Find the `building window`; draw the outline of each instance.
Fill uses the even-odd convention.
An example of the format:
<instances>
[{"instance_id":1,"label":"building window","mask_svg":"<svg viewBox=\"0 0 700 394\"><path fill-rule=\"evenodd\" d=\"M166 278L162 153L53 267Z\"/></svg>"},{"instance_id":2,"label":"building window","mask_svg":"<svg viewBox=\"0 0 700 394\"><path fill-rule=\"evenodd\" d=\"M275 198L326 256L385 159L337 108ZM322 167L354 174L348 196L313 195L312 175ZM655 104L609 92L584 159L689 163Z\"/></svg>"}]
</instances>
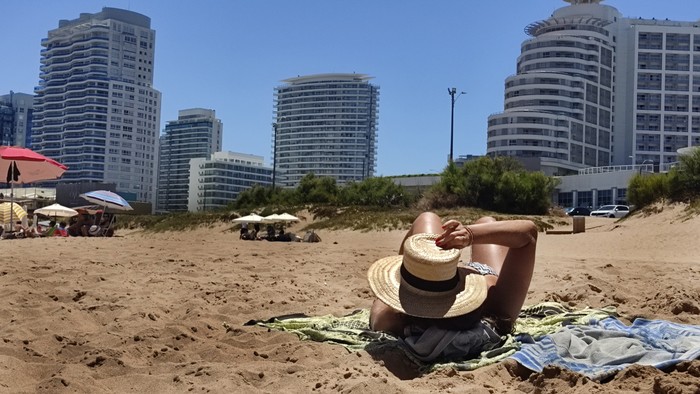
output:
<instances>
[{"instance_id":1,"label":"building window","mask_svg":"<svg viewBox=\"0 0 700 394\"><path fill-rule=\"evenodd\" d=\"M612 198L612 190L607 189L609 190L598 190L597 193L597 206L607 205L613 203Z\"/></svg>"},{"instance_id":2,"label":"building window","mask_svg":"<svg viewBox=\"0 0 700 394\"><path fill-rule=\"evenodd\" d=\"M666 36L666 50L689 51L690 49L690 34L684 34L668 33Z\"/></svg>"},{"instance_id":3,"label":"building window","mask_svg":"<svg viewBox=\"0 0 700 394\"><path fill-rule=\"evenodd\" d=\"M666 94L664 101L664 111L687 112L688 110L688 105L689 95L680 95Z\"/></svg>"},{"instance_id":4,"label":"building window","mask_svg":"<svg viewBox=\"0 0 700 394\"><path fill-rule=\"evenodd\" d=\"M659 73L639 73L637 79L637 88L640 90L661 90L662 83L661 74Z\"/></svg>"},{"instance_id":5,"label":"building window","mask_svg":"<svg viewBox=\"0 0 700 394\"><path fill-rule=\"evenodd\" d=\"M689 75L677 74L666 74L665 79L665 89L671 91L689 91L690 86L689 85Z\"/></svg>"},{"instance_id":6,"label":"building window","mask_svg":"<svg viewBox=\"0 0 700 394\"><path fill-rule=\"evenodd\" d=\"M640 32L638 35L638 49L662 49L663 39L663 33Z\"/></svg>"},{"instance_id":7,"label":"building window","mask_svg":"<svg viewBox=\"0 0 700 394\"><path fill-rule=\"evenodd\" d=\"M680 54L666 53L666 60L665 69L675 71L689 71L690 67L690 54Z\"/></svg>"},{"instance_id":8,"label":"building window","mask_svg":"<svg viewBox=\"0 0 700 394\"><path fill-rule=\"evenodd\" d=\"M645 70L662 70L662 53L644 52L640 52L638 55L638 69Z\"/></svg>"}]
</instances>

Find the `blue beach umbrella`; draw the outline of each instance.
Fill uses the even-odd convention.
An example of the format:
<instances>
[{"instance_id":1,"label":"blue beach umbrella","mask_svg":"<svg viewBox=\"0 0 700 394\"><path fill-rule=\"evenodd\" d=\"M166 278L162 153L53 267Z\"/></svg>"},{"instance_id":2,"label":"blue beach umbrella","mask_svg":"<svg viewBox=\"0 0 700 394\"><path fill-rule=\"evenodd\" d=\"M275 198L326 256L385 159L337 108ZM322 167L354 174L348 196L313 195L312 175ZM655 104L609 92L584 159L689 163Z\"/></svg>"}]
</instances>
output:
<instances>
[{"instance_id":1,"label":"blue beach umbrella","mask_svg":"<svg viewBox=\"0 0 700 394\"><path fill-rule=\"evenodd\" d=\"M117 194L109 191L101 190L97 190L95 191L87 192L79 195L84 199L94 204L100 205L106 208L109 208L117 210L123 210L125 211L134 209L130 205L124 198Z\"/></svg>"}]
</instances>

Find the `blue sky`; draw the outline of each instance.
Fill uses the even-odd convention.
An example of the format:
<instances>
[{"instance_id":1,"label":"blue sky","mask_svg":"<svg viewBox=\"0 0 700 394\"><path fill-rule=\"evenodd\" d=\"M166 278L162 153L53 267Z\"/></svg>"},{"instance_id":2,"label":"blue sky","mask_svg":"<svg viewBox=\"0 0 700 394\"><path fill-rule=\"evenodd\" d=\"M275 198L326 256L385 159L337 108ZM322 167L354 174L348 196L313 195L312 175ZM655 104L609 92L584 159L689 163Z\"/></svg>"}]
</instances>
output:
<instances>
[{"instance_id":1,"label":"blue sky","mask_svg":"<svg viewBox=\"0 0 700 394\"><path fill-rule=\"evenodd\" d=\"M2 53L0 64L0 95L10 91L31 93L38 82L40 42L63 19L76 19L81 12L96 13L104 6L128 9L149 16L156 33L154 87L162 92L161 131L167 121L176 119L178 110L197 107L214 109L224 124L224 149L262 156L270 163L273 114L273 90L285 78L318 73L355 72L374 76L372 82L380 86L377 176L440 172L448 159L450 136L450 86L466 93L458 98L455 105L454 155L484 154L486 149L486 128L488 116L503 110L503 85L505 78L514 73L521 42L527 38L523 30L528 24L549 17L554 10L567 5L563 0L345 0L143 0L27 0L2 2L0 46ZM625 16L689 21L700 19L700 0L609 0L602 3L615 7Z\"/></svg>"}]
</instances>

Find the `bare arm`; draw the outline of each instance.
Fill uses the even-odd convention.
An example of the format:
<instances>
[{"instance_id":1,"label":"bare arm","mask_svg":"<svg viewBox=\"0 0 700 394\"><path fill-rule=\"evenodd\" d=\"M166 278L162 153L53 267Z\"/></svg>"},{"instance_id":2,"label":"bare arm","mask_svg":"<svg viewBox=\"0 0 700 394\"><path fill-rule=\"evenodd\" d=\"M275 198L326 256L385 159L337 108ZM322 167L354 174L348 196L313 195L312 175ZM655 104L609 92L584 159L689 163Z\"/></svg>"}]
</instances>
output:
<instances>
[{"instance_id":1,"label":"bare arm","mask_svg":"<svg viewBox=\"0 0 700 394\"><path fill-rule=\"evenodd\" d=\"M473 244L494 244L516 249L525 247L529 244L536 243L537 237L537 229L533 222L526 220L512 220L473 224L466 226L455 220L449 220L443 226L444 232L436 238L436 243L445 249L454 248L462 249Z\"/></svg>"},{"instance_id":2,"label":"bare arm","mask_svg":"<svg viewBox=\"0 0 700 394\"><path fill-rule=\"evenodd\" d=\"M463 248L472 245L472 256L473 260L489 265L498 274L498 278L490 289L485 306L485 313L509 319L514 322L520 311L527 295L534 268L537 236L537 229L533 222L525 220L497 221L491 219L465 226L454 220L447 221L443 226L444 232L437 239L437 245L446 248Z\"/></svg>"}]
</instances>

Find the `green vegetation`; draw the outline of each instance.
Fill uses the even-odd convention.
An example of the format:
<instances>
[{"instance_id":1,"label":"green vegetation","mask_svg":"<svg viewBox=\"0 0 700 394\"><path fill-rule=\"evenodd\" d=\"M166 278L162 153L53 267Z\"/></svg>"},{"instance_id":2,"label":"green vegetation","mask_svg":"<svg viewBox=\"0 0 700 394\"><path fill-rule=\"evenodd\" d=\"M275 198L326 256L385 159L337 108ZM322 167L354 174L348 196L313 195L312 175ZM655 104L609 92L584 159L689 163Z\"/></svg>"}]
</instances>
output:
<instances>
[{"instance_id":1,"label":"green vegetation","mask_svg":"<svg viewBox=\"0 0 700 394\"><path fill-rule=\"evenodd\" d=\"M367 179L361 182L354 182L341 189L339 195L339 203L343 205L381 207L407 207L413 200L408 196L402 187L396 184L390 178L377 177Z\"/></svg>"},{"instance_id":2,"label":"green vegetation","mask_svg":"<svg viewBox=\"0 0 700 394\"><path fill-rule=\"evenodd\" d=\"M174 213L163 215L119 215L118 220L116 225L117 229L143 229L147 231L157 232L193 229L201 227L214 227L222 223L231 224L231 220L240 216L228 211L215 212L191 213L190 212Z\"/></svg>"},{"instance_id":3,"label":"green vegetation","mask_svg":"<svg viewBox=\"0 0 700 394\"><path fill-rule=\"evenodd\" d=\"M667 198L670 195L669 190L669 177L665 174L651 174L647 175L635 175L630 179L628 187L628 193L627 197L629 202L637 207L641 208L653 203L658 200Z\"/></svg>"},{"instance_id":4,"label":"green vegetation","mask_svg":"<svg viewBox=\"0 0 700 394\"><path fill-rule=\"evenodd\" d=\"M423 211L416 208L389 208L356 206L342 207L326 205L314 205L302 210L292 207L283 210L307 219L312 219L301 231L324 229L333 230L348 229L361 231L406 230L410 228L411 222ZM123 215L119 217L118 228L127 229L139 229L150 232L158 232L184 230L204 227L213 228L219 228L223 225L227 226L230 231L237 231L240 227L232 223L232 219L242 216L228 210L218 212L194 213L176 213L164 215ZM483 216L494 216L497 220L514 219L528 219L533 221L541 231L553 228L553 226L563 224L559 217L551 216L534 216L506 215L474 208L459 208L455 209L440 209L434 211L442 217L454 218L466 223L472 222ZM266 216L267 207L261 214ZM241 213L248 214L248 210Z\"/></svg>"},{"instance_id":5,"label":"green vegetation","mask_svg":"<svg viewBox=\"0 0 700 394\"><path fill-rule=\"evenodd\" d=\"M362 207L352 207L341 209L330 207L317 207L313 209L315 222L303 229L350 229L362 231L391 230L408 230L414 220L423 210L416 208L383 209ZM541 231L553 228L555 224L562 224L558 218L547 216L535 216L507 215L475 208L462 207L453 209L440 209L432 211L440 216L459 220L464 223L470 223L484 216L492 216L498 220L515 219L525 219L532 220Z\"/></svg>"},{"instance_id":6,"label":"green vegetation","mask_svg":"<svg viewBox=\"0 0 700 394\"><path fill-rule=\"evenodd\" d=\"M420 200L387 177L374 177L339 188L333 179L309 174L304 177L296 189L287 189L256 186L241 193L236 201L221 211L200 213L180 213L156 216L125 216L119 222L121 228L140 228L150 231L164 231L227 224L232 231L237 228L230 221L235 218L255 211L263 217L273 213L286 212L297 215L312 215L313 219L305 229L350 229L367 231L372 230L408 229L415 218L421 211L430 210L444 217L451 217L467 222L471 222L482 216L488 215L501 219L523 217L511 215L547 215L550 199L555 183L553 179L540 173L525 171L519 163L511 158L503 157L493 158L484 157L467 163L461 169L450 163L441 174L441 182L428 190ZM552 223L560 224L561 220L555 217L528 216L541 230L552 228Z\"/></svg>"},{"instance_id":7,"label":"green vegetation","mask_svg":"<svg viewBox=\"0 0 700 394\"><path fill-rule=\"evenodd\" d=\"M413 202L413 198L400 186L395 184L391 179L383 177L376 177L367 179L361 182L352 182L344 187L338 187L332 177L318 177L313 174L308 174L301 179L296 189L268 188L256 186L241 193L236 201L229 208L233 210L254 209L258 207L271 205L284 206L302 206L308 204L347 206L396 207L400 206L407 207Z\"/></svg>"},{"instance_id":8,"label":"green vegetation","mask_svg":"<svg viewBox=\"0 0 700 394\"><path fill-rule=\"evenodd\" d=\"M476 207L487 210L507 213L522 214L545 214L550 206L550 198L556 184L555 179L538 172L529 172L523 169L519 162L510 157L482 158L467 162L461 169L452 164L448 165L442 174L441 182L428 192L422 202L425 209L452 208L459 206Z\"/></svg>"},{"instance_id":9,"label":"green vegetation","mask_svg":"<svg viewBox=\"0 0 700 394\"><path fill-rule=\"evenodd\" d=\"M639 209L658 201L685 202L690 203L689 210L698 205L698 200L700 196L700 149L695 149L692 153L680 156L678 165L667 173L655 174L637 174L631 178L628 187L628 201Z\"/></svg>"},{"instance_id":10,"label":"green vegetation","mask_svg":"<svg viewBox=\"0 0 700 394\"><path fill-rule=\"evenodd\" d=\"M463 167L459 168L453 163L447 166L441 175L441 181L429 190L416 206L415 197L393 182L390 178L380 177L370 178L360 182L354 182L339 188L333 179L309 174L302 178L296 189L272 189L257 186L240 194L238 199L230 206L231 210L253 209L257 207L274 205L283 206L303 206L308 204L325 205L341 207L406 208L413 205L422 210L433 210L446 208L473 207L485 210L515 214L546 214L550 206L550 198L556 184L554 178L548 177L541 173L525 171L515 159L508 157L483 157L466 163Z\"/></svg>"}]
</instances>

